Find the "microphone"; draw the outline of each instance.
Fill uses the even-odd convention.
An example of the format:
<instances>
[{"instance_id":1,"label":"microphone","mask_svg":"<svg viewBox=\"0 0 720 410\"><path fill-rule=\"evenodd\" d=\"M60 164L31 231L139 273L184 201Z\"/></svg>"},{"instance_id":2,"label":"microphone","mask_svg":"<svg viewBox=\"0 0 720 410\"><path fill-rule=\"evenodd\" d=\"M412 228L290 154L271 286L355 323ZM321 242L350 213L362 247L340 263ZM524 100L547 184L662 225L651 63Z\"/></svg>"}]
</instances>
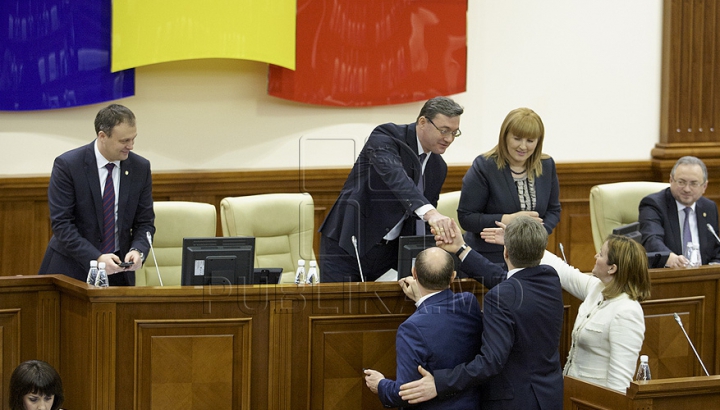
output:
<instances>
[{"instance_id":1,"label":"microphone","mask_svg":"<svg viewBox=\"0 0 720 410\"><path fill-rule=\"evenodd\" d=\"M366 281L365 280L363 274L358 250L357 241L356 237L353 235L352 237L352 241L354 248L358 265L361 281L362 282Z\"/></svg>"},{"instance_id":2,"label":"microphone","mask_svg":"<svg viewBox=\"0 0 720 410\"><path fill-rule=\"evenodd\" d=\"M564 261L566 262L564 263L568 263L568 262L565 255L563 243L559 243L559 247Z\"/></svg>"},{"instance_id":3,"label":"microphone","mask_svg":"<svg viewBox=\"0 0 720 410\"><path fill-rule=\"evenodd\" d=\"M714 229L710 223L707 223L706 225L708 229L712 234L716 240L720 243L720 239L716 233Z\"/></svg>"},{"instance_id":4,"label":"microphone","mask_svg":"<svg viewBox=\"0 0 720 410\"><path fill-rule=\"evenodd\" d=\"M678 314L677 313L673 313L674 317L676 321L679 325L683 332L692 349L701 365L707 377L709 374L704 364L696 350L695 347L692 342L684 328L684 327L680 318Z\"/></svg>"},{"instance_id":5,"label":"microphone","mask_svg":"<svg viewBox=\"0 0 720 410\"><path fill-rule=\"evenodd\" d=\"M162 281L157 262L157 260L152 243L152 237L149 231L146 232L146 237L150 247L153 257L153 258L156 268L157 275L159 280L160 286L164 286Z\"/></svg>"}]
</instances>

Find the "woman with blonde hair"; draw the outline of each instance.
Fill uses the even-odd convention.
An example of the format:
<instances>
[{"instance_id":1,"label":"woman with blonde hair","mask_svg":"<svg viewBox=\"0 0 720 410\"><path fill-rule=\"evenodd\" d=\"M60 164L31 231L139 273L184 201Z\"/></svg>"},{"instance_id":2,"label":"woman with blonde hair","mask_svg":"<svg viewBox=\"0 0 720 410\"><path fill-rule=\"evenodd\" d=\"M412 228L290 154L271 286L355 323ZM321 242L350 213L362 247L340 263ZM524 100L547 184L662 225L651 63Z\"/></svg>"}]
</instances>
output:
<instances>
[{"instance_id":1,"label":"woman with blonde hair","mask_svg":"<svg viewBox=\"0 0 720 410\"><path fill-rule=\"evenodd\" d=\"M498 144L491 150L477 157L463 179L462 189L457 212L460 226L466 231L465 241L477 251L493 262L504 265L502 246L484 242L480 237L480 233L486 228L494 228L496 221L506 224L519 215L526 215L539 219L550 235L559 221L561 208L559 200L559 185L554 160L542 152L545 130L541 118L530 108L518 108L510 112L506 117L501 127Z\"/></svg>"}]
</instances>

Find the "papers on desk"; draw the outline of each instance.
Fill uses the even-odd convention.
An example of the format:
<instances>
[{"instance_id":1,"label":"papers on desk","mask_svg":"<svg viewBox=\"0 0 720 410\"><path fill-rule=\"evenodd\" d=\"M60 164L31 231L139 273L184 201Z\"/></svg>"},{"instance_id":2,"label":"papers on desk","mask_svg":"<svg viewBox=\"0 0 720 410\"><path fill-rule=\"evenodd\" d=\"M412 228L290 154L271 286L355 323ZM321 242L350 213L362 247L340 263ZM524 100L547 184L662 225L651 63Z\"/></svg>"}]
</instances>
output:
<instances>
[{"instance_id":1,"label":"papers on desk","mask_svg":"<svg viewBox=\"0 0 720 410\"><path fill-rule=\"evenodd\" d=\"M396 282L398 279L398 272L394 269L390 269L374 281L379 282Z\"/></svg>"}]
</instances>

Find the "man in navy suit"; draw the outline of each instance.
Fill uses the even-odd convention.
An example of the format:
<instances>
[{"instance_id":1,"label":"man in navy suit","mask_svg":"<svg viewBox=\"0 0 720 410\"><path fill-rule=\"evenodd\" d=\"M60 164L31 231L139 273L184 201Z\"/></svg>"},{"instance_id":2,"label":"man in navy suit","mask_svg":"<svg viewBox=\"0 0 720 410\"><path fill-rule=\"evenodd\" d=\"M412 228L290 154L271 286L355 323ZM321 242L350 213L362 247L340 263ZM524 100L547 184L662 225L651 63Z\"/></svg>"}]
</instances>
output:
<instances>
[{"instance_id":1,"label":"man in navy suit","mask_svg":"<svg viewBox=\"0 0 720 410\"><path fill-rule=\"evenodd\" d=\"M427 249L418 254L412 273L412 278L402 278L403 286L413 290L413 297L416 301L417 311L398 327L396 342L397 365L396 380L385 379L382 374L374 370L365 370L367 387L378 395L383 405L387 407L399 407L409 405L399 397L399 388L401 384L417 379L418 365L429 370L448 368L472 360L480 349L482 329L482 314L476 297L470 293L454 293L448 288L455 275L453 257L444 250L435 247ZM412 408L421 409L479 409L480 395L477 387L472 387L450 397L434 399Z\"/></svg>"},{"instance_id":2,"label":"man in navy suit","mask_svg":"<svg viewBox=\"0 0 720 410\"><path fill-rule=\"evenodd\" d=\"M482 347L479 354L470 362L447 369L440 369L433 372L420 368L421 379L401 386L400 396L412 404L460 392L481 383L481 409L561 409L563 405L563 382L558 349L563 318L563 305L561 284L556 271L548 265L539 265L547 244L547 232L541 223L529 216L519 216L506 226L504 255L509 271L504 270L467 246L459 234L451 244L438 242L447 251L456 253L462 261L461 269L470 276L482 281L490 289L484 298ZM456 348L453 341L447 347Z\"/></svg>"},{"instance_id":3,"label":"man in navy suit","mask_svg":"<svg viewBox=\"0 0 720 410\"><path fill-rule=\"evenodd\" d=\"M149 248L147 233L151 235L155 233L150 162L132 152L137 134L135 115L127 108L116 103L100 110L95 119L96 140L91 143L60 155L55 160L48 189L48 200L53 232L38 274L64 274L85 282L91 259L105 263L110 285L132 286L135 282L134 271L140 268ZM109 215L114 214L114 226L110 225L111 236L106 241L106 252L102 252L104 223L103 206L103 193L106 185L110 196L109 174L114 192L114 209L108 208ZM119 267L121 261L133 263L128 267Z\"/></svg>"},{"instance_id":4,"label":"man in navy suit","mask_svg":"<svg viewBox=\"0 0 720 410\"><path fill-rule=\"evenodd\" d=\"M435 208L447 171L447 166L441 155L460 134L459 125L463 108L447 97L436 97L425 102L415 123L400 125L390 123L381 125L374 129L358 157L337 200L321 226L320 268L323 282L361 281L358 257L365 280L375 280L388 270L397 268L398 238L402 235L424 234L426 222L450 242L449 228L451 219L439 213Z\"/></svg>"},{"instance_id":5,"label":"man in navy suit","mask_svg":"<svg viewBox=\"0 0 720 410\"><path fill-rule=\"evenodd\" d=\"M670 173L670 187L662 191L649 195L642 199L639 206L639 219L642 242L648 253L658 252L670 254L665 265L672 268L685 267L688 263L685 253L686 244L690 241L699 246L702 263L720 262L720 245L708 227L709 224L717 233L718 225L718 208L714 201L703 197L708 181L707 169L702 160L691 156L684 156L677 161Z\"/></svg>"}]
</instances>

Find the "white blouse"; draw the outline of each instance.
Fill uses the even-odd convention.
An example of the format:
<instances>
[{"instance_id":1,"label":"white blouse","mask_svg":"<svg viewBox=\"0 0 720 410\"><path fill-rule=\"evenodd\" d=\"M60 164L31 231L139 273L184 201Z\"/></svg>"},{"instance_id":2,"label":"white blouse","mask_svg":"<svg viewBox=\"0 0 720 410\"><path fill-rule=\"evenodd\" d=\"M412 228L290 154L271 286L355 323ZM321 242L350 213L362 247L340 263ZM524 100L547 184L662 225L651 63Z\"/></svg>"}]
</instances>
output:
<instances>
[{"instance_id":1,"label":"white blouse","mask_svg":"<svg viewBox=\"0 0 720 410\"><path fill-rule=\"evenodd\" d=\"M645 327L643 310L639 302L631 299L626 293L605 301L602 292L605 286L598 278L581 272L553 254L546 251L541 263L552 266L558 273L563 289L583 301L579 308L572 332L572 342L564 370L565 374L624 393L632 380L637 363L639 353L643 343Z\"/></svg>"}]
</instances>

